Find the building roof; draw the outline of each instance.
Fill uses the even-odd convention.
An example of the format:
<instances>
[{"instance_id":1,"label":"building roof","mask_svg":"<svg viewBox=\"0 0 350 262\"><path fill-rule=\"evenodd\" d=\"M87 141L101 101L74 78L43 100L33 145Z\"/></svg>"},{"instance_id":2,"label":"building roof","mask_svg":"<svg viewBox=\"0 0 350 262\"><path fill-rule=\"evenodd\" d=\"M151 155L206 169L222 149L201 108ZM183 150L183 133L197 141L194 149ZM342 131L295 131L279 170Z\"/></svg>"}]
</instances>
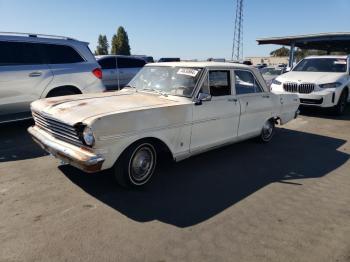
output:
<instances>
[{"instance_id":1,"label":"building roof","mask_svg":"<svg viewBox=\"0 0 350 262\"><path fill-rule=\"evenodd\" d=\"M335 33L324 33L304 35L291 36L279 37L261 38L257 39L258 45L271 44L282 45L286 46L290 46L293 44L297 47L304 49L311 49L331 51L338 51L350 53L350 32L339 32Z\"/></svg>"}]
</instances>

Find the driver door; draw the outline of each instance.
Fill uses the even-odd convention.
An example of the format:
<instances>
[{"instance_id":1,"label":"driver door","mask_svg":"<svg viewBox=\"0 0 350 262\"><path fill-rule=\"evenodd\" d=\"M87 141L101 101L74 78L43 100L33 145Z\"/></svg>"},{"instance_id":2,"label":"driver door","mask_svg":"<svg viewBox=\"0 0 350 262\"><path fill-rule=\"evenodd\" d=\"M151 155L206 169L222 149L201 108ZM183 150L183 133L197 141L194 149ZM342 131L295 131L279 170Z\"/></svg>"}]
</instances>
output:
<instances>
[{"instance_id":1,"label":"driver door","mask_svg":"<svg viewBox=\"0 0 350 262\"><path fill-rule=\"evenodd\" d=\"M200 91L202 93L206 93L211 95L211 101L204 101L198 104L194 104L193 113L193 119L191 139L190 149L191 153L202 151L233 140L237 137L237 132L239 123L240 111L240 105L233 90L232 72L229 70L212 70L208 71Z\"/></svg>"}]
</instances>

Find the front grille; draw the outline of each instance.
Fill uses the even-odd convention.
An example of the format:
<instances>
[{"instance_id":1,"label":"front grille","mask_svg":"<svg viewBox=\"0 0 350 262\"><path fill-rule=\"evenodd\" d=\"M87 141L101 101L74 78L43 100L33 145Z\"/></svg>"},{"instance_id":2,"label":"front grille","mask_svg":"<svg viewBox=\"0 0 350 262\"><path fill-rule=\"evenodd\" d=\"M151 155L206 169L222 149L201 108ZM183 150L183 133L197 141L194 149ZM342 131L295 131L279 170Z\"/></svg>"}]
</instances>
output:
<instances>
[{"instance_id":1,"label":"front grille","mask_svg":"<svg viewBox=\"0 0 350 262\"><path fill-rule=\"evenodd\" d=\"M298 91L298 85L297 83L293 83L289 82L291 83L284 83L283 86L284 90L287 92L297 93Z\"/></svg>"},{"instance_id":2,"label":"front grille","mask_svg":"<svg viewBox=\"0 0 350 262\"><path fill-rule=\"evenodd\" d=\"M301 98L300 101L301 104L322 104L323 102L323 98L319 99L305 99Z\"/></svg>"},{"instance_id":3,"label":"front grille","mask_svg":"<svg viewBox=\"0 0 350 262\"><path fill-rule=\"evenodd\" d=\"M35 123L36 126L45 131L54 137L58 139L75 145L82 146L82 142L79 138L77 131L74 127L67 124L63 123L58 120L49 117L37 112L33 112L33 116Z\"/></svg>"},{"instance_id":4,"label":"front grille","mask_svg":"<svg viewBox=\"0 0 350 262\"><path fill-rule=\"evenodd\" d=\"M286 92L297 93L308 94L313 92L314 90L315 85L311 83L302 83L300 84L292 82L288 82L283 84L283 87Z\"/></svg>"},{"instance_id":5,"label":"front grille","mask_svg":"<svg viewBox=\"0 0 350 262\"><path fill-rule=\"evenodd\" d=\"M299 93L308 94L314 91L315 84L314 86L314 84L306 83L301 83L303 84L299 84L299 90L298 88Z\"/></svg>"}]
</instances>

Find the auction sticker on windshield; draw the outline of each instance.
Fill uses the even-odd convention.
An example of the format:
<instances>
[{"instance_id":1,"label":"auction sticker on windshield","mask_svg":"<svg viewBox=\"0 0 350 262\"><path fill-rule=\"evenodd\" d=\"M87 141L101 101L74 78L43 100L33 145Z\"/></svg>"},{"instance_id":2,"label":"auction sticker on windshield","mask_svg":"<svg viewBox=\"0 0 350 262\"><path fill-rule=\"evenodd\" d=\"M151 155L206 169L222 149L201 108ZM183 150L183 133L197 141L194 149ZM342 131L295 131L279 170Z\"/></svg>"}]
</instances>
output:
<instances>
[{"instance_id":1,"label":"auction sticker on windshield","mask_svg":"<svg viewBox=\"0 0 350 262\"><path fill-rule=\"evenodd\" d=\"M198 74L199 70L194 69L190 68L180 68L177 73L178 74L186 75L194 77Z\"/></svg>"}]
</instances>

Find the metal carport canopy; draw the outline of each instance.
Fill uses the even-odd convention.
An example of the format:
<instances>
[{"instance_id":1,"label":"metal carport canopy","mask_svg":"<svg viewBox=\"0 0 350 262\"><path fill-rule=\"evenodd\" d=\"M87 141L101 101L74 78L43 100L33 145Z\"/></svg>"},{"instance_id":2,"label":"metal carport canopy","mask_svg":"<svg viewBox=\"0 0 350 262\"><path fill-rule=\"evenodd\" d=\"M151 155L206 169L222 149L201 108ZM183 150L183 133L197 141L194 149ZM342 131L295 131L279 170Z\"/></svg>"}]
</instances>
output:
<instances>
[{"instance_id":1,"label":"metal carport canopy","mask_svg":"<svg viewBox=\"0 0 350 262\"><path fill-rule=\"evenodd\" d=\"M339 32L337 33L326 33L303 35L293 36L279 37L263 38L257 39L258 45L270 44L290 46L292 51L290 55L290 66L294 58L294 47L298 47L303 49L307 49L324 50L328 52L343 52L350 53L350 32Z\"/></svg>"}]
</instances>

